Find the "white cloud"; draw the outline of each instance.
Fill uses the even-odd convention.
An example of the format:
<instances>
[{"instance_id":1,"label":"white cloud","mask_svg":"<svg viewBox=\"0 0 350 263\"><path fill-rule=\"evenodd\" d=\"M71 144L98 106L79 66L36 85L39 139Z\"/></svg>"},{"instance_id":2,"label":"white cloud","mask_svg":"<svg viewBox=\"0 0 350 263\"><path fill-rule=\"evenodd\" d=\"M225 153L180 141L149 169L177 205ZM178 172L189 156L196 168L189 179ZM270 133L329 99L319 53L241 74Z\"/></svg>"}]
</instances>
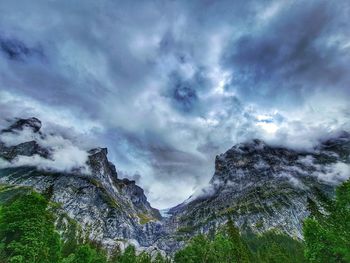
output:
<instances>
[{"instance_id":1,"label":"white cloud","mask_svg":"<svg viewBox=\"0 0 350 263\"><path fill-rule=\"evenodd\" d=\"M313 173L313 175L318 177L320 180L337 185L338 184L345 181L350 178L350 164L348 164L341 162L337 162L337 163L326 166L325 169L319 170Z\"/></svg>"},{"instance_id":2,"label":"white cloud","mask_svg":"<svg viewBox=\"0 0 350 263\"><path fill-rule=\"evenodd\" d=\"M83 173L89 173L89 169L86 163L88 159L88 154L85 149L80 149L74 142L68 139L64 138L58 134L49 134L45 135L33 132L30 128L24 128L23 130L12 133L2 133L0 136L0 140L5 143L6 146L14 146L26 142L35 140L41 147L49 151L49 158L45 158L38 155L28 156L24 156L20 155L18 156L10 162L2 160L0 167L35 166L43 170L50 170L62 172L70 172L78 170Z\"/></svg>"}]
</instances>

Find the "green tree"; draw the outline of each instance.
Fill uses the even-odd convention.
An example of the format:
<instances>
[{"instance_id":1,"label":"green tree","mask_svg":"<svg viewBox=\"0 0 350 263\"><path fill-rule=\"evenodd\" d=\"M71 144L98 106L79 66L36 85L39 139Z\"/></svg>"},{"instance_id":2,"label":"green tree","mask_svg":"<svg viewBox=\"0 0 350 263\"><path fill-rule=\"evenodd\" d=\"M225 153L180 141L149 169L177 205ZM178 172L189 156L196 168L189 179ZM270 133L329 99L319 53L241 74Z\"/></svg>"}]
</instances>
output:
<instances>
[{"instance_id":1,"label":"green tree","mask_svg":"<svg viewBox=\"0 0 350 263\"><path fill-rule=\"evenodd\" d=\"M319 262L321 263L326 262L330 263L335 262L350 262L350 179L341 185L336 190L336 196L334 201L329 201L325 200L322 202L328 204L323 207L324 211L317 216L312 215L304 221L303 229L305 242L305 254L309 262Z\"/></svg>"},{"instance_id":2,"label":"green tree","mask_svg":"<svg viewBox=\"0 0 350 263\"><path fill-rule=\"evenodd\" d=\"M80 246L79 246L76 251L63 260L63 263L107 263L107 259L105 254L101 251L96 250L96 249L91 247L90 245L85 244Z\"/></svg>"},{"instance_id":3,"label":"green tree","mask_svg":"<svg viewBox=\"0 0 350 263\"><path fill-rule=\"evenodd\" d=\"M209 240L206 236L202 235L197 235L199 236L194 237L185 248L177 252L174 257L174 261L177 263L202 263L211 262L211 256L210 254L211 244Z\"/></svg>"},{"instance_id":4,"label":"green tree","mask_svg":"<svg viewBox=\"0 0 350 263\"><path fill-rule=\"evenodd\" d=\"M134 263L138 262L135 260L137 259L135 247L131 245L130 245L125 249L124 253L121 253L120 255L116 257L116 259L115 263Z\"/></svg>"},{"instance_id":5,"label":"green tree","mask_svg":"<svg viewBox=\"0 0 350 263\"><path fill-rule=\"evenodd\" d=\"M259 262L263 263L272 262L295 263L299 263L306 262L304 256L304 246L300 241L296 240L285 234L280 233L273 231L269 231L262 234L258 235L251 234L245 238L251 253L250 257L252 262Z\"/></svg>"},{"instance_id":6,"label":"green tree","mask_svg":"<svg viewBox=\"0 0 350 263\"><path fill-rule=\"evenodd\" d=\"M54 227L54 217L47 209L48 204L47 200L38 193L33 192L27 195L23 195L2 207L0 219L0 239L2 243L0 247L3 260L6 262L50 263L60 262L60 257L61 245L59 236Z\"/></svg>"},{"instance_id":7,"label":"green tree","mask_svg":"<svg viewBox=\"0 0 350 263\"><path fill-rule=\"evenodd\" d=\"M200 235L192 239L186 247L176 253L174 259L176 263L185 263L183 262L195 263L199 262L206 263L218 262L223 263L244 263L249 262L249 257L250 253L248 248L246 244L242 238L237 227L236 228L231 219L229 219L226 226L223 230L216 234L213 240L211 240L207 237L203 235Z\"/></svg>"},{"instance_id":8,"label":"green tree","mask_svg":"<svg viewBox=\"0 0 350 263\"><path fill-rule=\"evenodd\" d=\"M151 257L148 253L144 252L140 253L136 258L136 263L150 263L152 262L152 258Z\"/></svg>"},{"instance_id":9,"label":"green tree","mask_svg":"<svg viewBox=\"0 0 350 263\"><path fill-rule=\"evenodd\" d=\"M167 258L162 256L162 254L158 252L154 260L153 259L153 263L169 263L167 262L171 263L170 262Z\"/></svg>"},{"instance_id":10,"label":"green tree","mask_svg":"<svg viewBox=\"0 0 350 263\"><path fill-rule=\"evenodd\" d=\"M228 239L225 235L221 234L217 234L212 242L211 246L211 250L210 257L211 262L216 262L229 263L238 262L235 254L235 247L232 241Z\"/></svg>"},{"instance_id":11,"label":"green tree","mask_svg":"<svg viewBox=\"0 0 350 263\"><path fill-rule=\"evenodd\" d=\"M230 217L226 225L228 237L231 242L233 246L233 252L234 262L244 263L249 262L249 250L245 242L242 238L240 234L239 230L234 224Z\"/></svg>"}]
</instances>

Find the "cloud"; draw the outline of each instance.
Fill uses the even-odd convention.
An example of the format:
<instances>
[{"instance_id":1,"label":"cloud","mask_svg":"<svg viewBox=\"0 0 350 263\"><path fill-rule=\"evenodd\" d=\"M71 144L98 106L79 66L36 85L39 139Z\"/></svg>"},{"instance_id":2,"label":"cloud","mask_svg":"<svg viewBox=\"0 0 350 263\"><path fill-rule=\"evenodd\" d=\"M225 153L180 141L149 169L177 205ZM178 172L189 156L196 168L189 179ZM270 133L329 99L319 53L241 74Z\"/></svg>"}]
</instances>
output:
<instances>
[{"instance_id":1,"label":"cloud","mask_svg":"<svg viewBox=\"0 0 350 263\"><path fill-rule=\"evenodd\" d=\"M349 179L350 177L350 164L348 163L341 162L339 161L331 164L325 165L321 165L314 161L316 160L310 155L308 155L302 158L299 158L298 162L308 167L310 167L314 170L311 175L316 177L320 180L324 182L336 185L345 181Z\"/></svg>"},{"instance_id":2,"label":"cloud","mask_svg":"<svg viewBox=\"0 0 350 263\"><path fill-rule=\"evenodd\" d=\"M22 42L16 39L11 39L1 38L0 36L0 49L5 57L12 60L23 61L33 57L39 59L43 57L42 50L38 47L28 47Z\"/></svg>"},{"instance_id":3,"label":"cloud","mask_svg":"<svg viewBox=\"0 0 350 263\"><path fill-rule=\"evenodd\" d=\"M52 134L44 135L40 133L33 132L33 130L29 128L24 128L23 130L12 133L2 133L0 136L0 140L8 147L35 140L41 148L48 150L49 154L48 159L37 154L30 156L19 155L11 161L2 160L0 166L1 168L8 167L31 166L35 166L42 170L46 170L62 172L74 172L79 171L82 173L90 173L89 168L86 163L88 159L88 155L87 151L79 148L76 143L58 134Z\"/></svg>"},{"instance_id":4,"label":"cloud","mask_svg":"<svg viewBox=\"0 0 350 263\"><path fill-rule=\"evenodd\" d=\"M41 170L47 171L64 172L73 173L78 171L81 173L86 174L90 173L89 169L86 164L87 158L86 152L80 150L74 147L65 147L58 150L54 150L50 160L42 157L38 155L28 156L21 156L16 157L13 161L9 162L2 160L0 167L3 168L13 167L28 166L34 166Z\"/></svg>"},{"instance_id":5,"label":"cloud","mask_svg":"<svg viewBox=\"0 0 350 263\"><path fill-rule=\"evenodd\" d=\"M334 38L346 38L347 32L340 24L346 24L346 14L342 9L342 4L334 5L325 1L309 1L306 5L296 2L284 5L266 24L250 33L244 34L228 46L223 56L223 64L232 71L233 77L228 89L233 89L240 97L264 106L278 105L280 107L295 107L308 100L309 96L319 92L332 90L335 96L349 95L348 89L349 77L346 61L350 58L347 50L343 48L344 40L334 41Z\"/></svg>"},{"instance_id":6,"label":"cloud","mask_svg":"<svg viewBox=\"0 0 350 263\"><path fill-rule=\"evenodd\" d=\"M337 163L327 166L325 170L323 171L318 171L314 173L320 180L337 185L338 184L343 182L349 179L350 177L350 165L346 163L341 162L337 162Z\"/></svg>"},{"instance_id":7,"label":"cloud","mask_svg":"<svg viewBox=\"0 0 350 263\"><path fill-rule=\"evenodd\" d=\"M297 148L311 148L323 138L343 129L347 130L350 116L348 82L349 38L347 12L349 4L345 2L332 4L327 1L309 1L305 3L290 1L139 1L136 7L128 1L88 1L83 3L42 1L31 3L24 1L0 1L0 103L0 127L7 125L6 119L35 116L43 121L43 127L53 133L58 130L62 137L77 143L79 149L107 146L112 160L120 170L130 175L139 174L139 184L149 190L149 199L154 206L164 208L181 202L197 189L197 185L207 183L213 173L215 155L224 152L235 144L256 137L261 138L273 144ZM173 195L165 196L163 189L174 191Z\"/></svg>"}]
</instances>

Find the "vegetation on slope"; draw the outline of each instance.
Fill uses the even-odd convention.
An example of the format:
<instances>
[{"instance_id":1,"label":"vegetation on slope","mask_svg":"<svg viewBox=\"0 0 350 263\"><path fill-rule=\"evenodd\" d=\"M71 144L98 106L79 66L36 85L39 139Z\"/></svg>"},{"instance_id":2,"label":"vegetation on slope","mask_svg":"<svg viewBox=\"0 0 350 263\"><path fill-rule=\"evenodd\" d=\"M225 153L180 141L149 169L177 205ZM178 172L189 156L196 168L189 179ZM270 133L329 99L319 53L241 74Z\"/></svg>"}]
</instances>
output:
<instances>
[{"instance_id":1,"label":"vegetation on slope","mask_svg":"<svg viewBox=\"0 0 350 263\"><path fill-rule=\"evenodd\" d=\"M274 262L283 262L287 263L306 262L303 253L303 244L298 241L293 239L286 235L273 232L267 232L261 235L250 234L242 237L230 219L224 229L222 230L211 239L205 235L200 235L192 239L184 249L176 253L174 259L176 263L195 263L200 262L207 263L211 262L230 263L244 263L257 262L261 263Z\"/></svg>"},{"instance_id":2,"label":"vegetation on slope","mask_svg":"<svg viewBox=\"0 0 350 263\"><path fill-rule=\"evenodd\" d=\"M324 197L322 207L318 207L312 200L309 200L309 208L311 212L310 217L305 220L304 225L305 253L307 259L311 262L329 263L336 262L350 262L350 179L348 181L339 186L336 191L336 196L334 200L330 200Z\"/></svg>"},{"instance_id":3,"label":"vegetation on slope","mask_svg":"<svg viewBox=\"0 0 350 263\"><path fill-rule=\"evenodd\" d=\"M242 236L230 219L226 226L215 234L207 236L203 235L196 236L189 241L186 247L176 253L173 259L175 263L202 263L267 262L282 262L286 263L305 262L350 262L350 180L337 188L335 200L330 200L326 197L320 198L324 201L320 208L313 200L309 200L310 217L305 220L304 227L305 242L302 243L283 234L271 231L260 235L249 233ZM159 254L152 257L146 253L137 254L134 247L130 246L123 252L116 250L108 258L105 251L97 244L90 242L85 242L74 233L60 236L56 230L54 222L58 222L53 213L53 204L49 203L44 196L24 188L1 186L0 194L0 263L7 263L136 263L164 263L170 261Z\"/></svg>"},{"instance_id":4,"label":"vegetation on slope","mask_svg":"<svg viewBox=\"0 0 350 263\"><path fill-rule=\"evenodd\" d=\"M0 238L1 242L0 251L0 256L4 262L33 262L50 263L59 262L60 258L61 248L60 238L54 227L54 220L53 215L46 210L47 206L47 202L45 198L37 193L31 192L30 194L21 196L17 198L8 205L2 205L0 219Z\"/></svg>"},{"instance_id":5,"label":"vegetation on slope","mask_svg":"<svg viewBox=\"0 0 350 263\"><path fill-rule=\"evenodd\" d=\"M117 249L108 260L106 252L99 245L92 242L83 242L83 238L79 237L79 233L75 230L77 226L75 222L70 222L69 225L74 233L67 232L60 236L56 230L54 222L57 220L51 211L55 209L54 204L50 204L44 196L37 193L26 188L8 187L3 186L0 190L0 196L7 198L2 198L0 204L0 263L108 263L149 263L153 262L160 263L168 262L160 254L155 257L152 262L151 256L146 253L136 254L135 248L131 246L126 249L123 253ZM56 222L60 223L60 216Z\"/></svg>"}]
</instances>

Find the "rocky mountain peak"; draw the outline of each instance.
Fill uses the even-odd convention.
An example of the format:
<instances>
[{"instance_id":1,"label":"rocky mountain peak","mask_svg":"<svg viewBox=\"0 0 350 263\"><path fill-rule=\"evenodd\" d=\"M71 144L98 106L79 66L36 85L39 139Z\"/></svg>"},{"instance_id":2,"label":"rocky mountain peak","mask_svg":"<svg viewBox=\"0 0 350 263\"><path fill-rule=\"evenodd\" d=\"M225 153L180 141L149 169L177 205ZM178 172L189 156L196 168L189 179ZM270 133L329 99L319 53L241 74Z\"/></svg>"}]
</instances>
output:
<instances>
[{"instance_id":1,"label":"rocky mountain peak","mask_svg":"<svg viewBox=\"0 0 350 263\"><path fill-rule=\"evenodd\" d=\"M107 148L103 148L99 147L100 148L95 148L88 151L89 154L88 159L88 164L93 174L98 176L99 177L108 175L108 176L112 175L115 179L117 178L117 174L115 166L110 162L109 161L107 156L108 152Z\"/></svg>"},{"instance_id":2,"label":"rocky mountain peak","mask_svg":"<svg viewBox=\"0 0 350 263\"><path fill-rule=\"evenodd\" d=\"M18 144L19 145L11 146L7 147L5 144L0 141L0 157L1 157L6 160L10 161L14 159L15 157L20 156L29 156L38 155L44 158L49 158L50 154L48 150L42 147L35 141L30 141Z\"/></svg>"},{"instance_id":3,"label":"rocky mountain peak","mask_svg":"<svg viewBox=\"0 0 350 263\"><path fill-rule=\"evenodd\" d=\"M211 190L209 195L201 195L171 209L171 219L177 222L181 228L190 228L192 233L205 233L223 223L230 217L234 220L241 229L247 229L260 233L272 229L277 229L297 238L302 238L302 221L308 214L306 207L308 197L318 203L318 195L320 191L328 195L332 195L336 184L349 178L350 160L350 137L346 133L323 142L317 147L308 151L300 151L267 144L260 140L254 140L236 145L224 153L215 157L215 172L207 188Z\"/></svg>"},{"instance_id":4,"label":"rocky mountain peak","mask_svg":"<svg viewBox=\"0 0 350 263\"><path fill-rule=\"evenodd\" d=\"M49 149L47 149L39 145L37 141L33 140L22 142L16 145L9 146L0 140L0 157L8 161L11 161L18 156L31 156L36 155L40 156L44 158L50 158L50 153ZM24 130L25 129L29 129L35 133L39 133L41 128L42 124L40 120L34 117L26 119L16 118L15 121L9 127L4 129L0 131L0 135L8 133L16 133Z\"/></svg>"},{"instance_id":5,"label":"rocky mountain peak","mask_svg":"<svg viewBox=\"0 0 350 263\"><path fill-rule=\"evenodd\" d=\"M306 152L302 152L276 146L267 145L266 143L255 138L254 140L244 143L237 144L223 154L216 156L215 165L215 173L211 181L211 183L220 181L225 184L229 181L242 181L243 175L246 176L246 180L256 180L264 176L264 180L266 180L272 176L282 174L287 168L287 170L297 162L299 158L307 154Z\"/></svg>"},{"instance_id":6,"label":"rocky mountain peak","mask_svg":"<svg viewBox=\"0 0 350 263\"><path fill-rule=\"evenodd\" d=\"M347 132L324 142L310 152L300 151L274 146L257 139L235 145L224 153L215 157L215 172L204 194L194 195L186 201L168 211L166 217L162 218L158 210L151 207L142 188L136 185L135 181L127 179L118 179L116 167L108 160L108 148L94 148L87 152L87 170L53 172L40 170L35 165L0 169L0 184L31 187L42 193L50 189L52 201L61 204L60 213L65 214L78 222L90 239L100 242L103 246L109 249L131 243L143 248L155 248L172 253L184 244L177 240L189 238L199 233L207 233L225 223L228 217L232 218L241 229L249 229L259 233L272 229L277 229L297 238L301 238L301 222L308 214L306 209L308 197L317 202L318 190L331 195L336 183L329 181L329 176L342 180L348 176L339 173L349 171L350 136ZM7 147L0 139L0 157L10 162L18 156L28 156L49 158L50 149L43 148L34 140ZM46 136L40 132L41 122L35 118L30 119L19 119L4 132L16 132L29 127L34 132L39 132L42 139Z\"/></svg>"},{"instance_id":7,"label":"rocky mountain peak","mask_svg":"<svg viewBox=\"0 0 350 263\"><path fill-rule=\"evenodd\" d=\"M27 119L17 118L15 122L6 129L5 129L0 132L11 132L20 131L26 128L28 128L32 130L33 132L37 133L41 129L42 125L41 121L38 119L34 117L32 117Z\"/></svg>"},{"instance_id":8,"label":"rocky mountain peak","mask_svg":"<svg viewBox=\"0 0 350 263\"><path fill-rule=\"evenodd\" d=\"M96 156L98 155L102 157L103 156L107 156L108 152L108 149L106 148L99 147L91 149L88 152L92 157L93 155Z\"/></svg>"},{"instance_id":9,"label":"rocky mountain peak","mask_svg":"<svg viewBox=\"0 0 350 263\"><path fill-rule=\"evenodd\" d=\"M45 192L49 189L51 201L61 204L59 217L65 215L79 222L83 232L91 239L100 243L108 249L112 249L119 245L122 247L130 242L141 247L151 247L163 232L160 221L161 217L158 210L151 207L141 187L137 186L135 182L127 179L118 179L116 167L108 159L108 148L95 148L87 151L87 165L90 171L83 170L63 170L57 171L44 168L38 165L38 161L53 162L61 156L54 155L55 159L50 159L49 152L56 149L43 148L37 141L33 140L10 146L1 141L3 137L0 138L0 158L7 160L8 164L4 167L0 167L0 184L31 187L40 192ZM28 127L35 132L39 132L42 123L36 118L29 119L19 119L4 132L16 132ZM17 164L12 166L12 161L24 156L31 157L37 161L32 165L27 162L22 166ZM40 134L40 138L45 138L46 134ZM38 155L45 158L42 160L38 159Z\"/></svg>"}]
</instances>

